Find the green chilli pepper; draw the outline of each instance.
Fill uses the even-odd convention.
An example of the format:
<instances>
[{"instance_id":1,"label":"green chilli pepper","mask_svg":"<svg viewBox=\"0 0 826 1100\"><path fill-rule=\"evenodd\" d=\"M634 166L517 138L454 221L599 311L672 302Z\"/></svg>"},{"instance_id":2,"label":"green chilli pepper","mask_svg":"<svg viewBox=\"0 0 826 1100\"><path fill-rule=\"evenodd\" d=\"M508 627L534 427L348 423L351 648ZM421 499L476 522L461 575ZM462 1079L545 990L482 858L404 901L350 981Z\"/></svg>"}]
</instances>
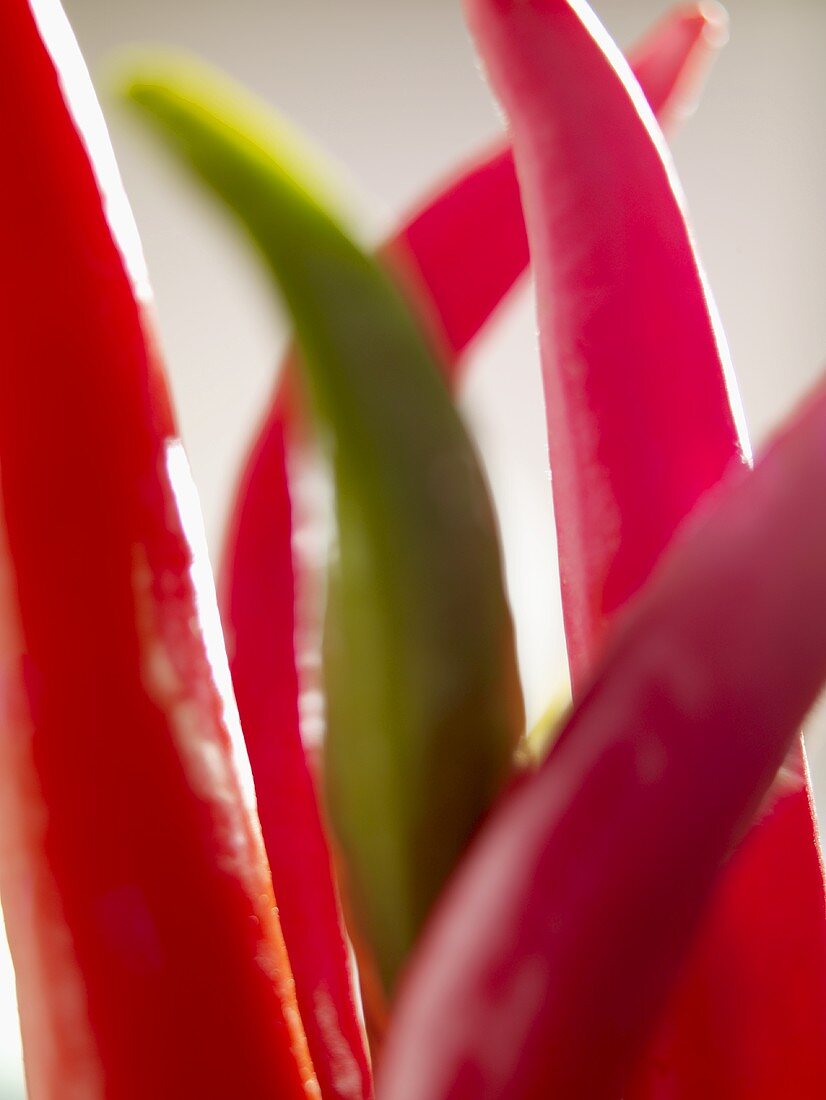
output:
<instances>
[{"instance_id":1,"label":"green chilli pepper","mask_svg":"<svg viewBox=\"0 0 826 1100\"><path fill-rule=\"evenodd\" d=\"M127 86L127 95L159 129L171 147L239 217L262 253L295 327L302 373L334 477L337 537L329 572L324 658L328 730L325 751L325 788L330 819L346 862L349 896L373 949L385 987L390 991L431 906L509 774L524 720L510 611L506 599L497 529L487 487L473 446L447 392L434 352L391 279L377 262L353 241L322 199L308 158L283 122L207 69L174 59L137 66Z\"/></svg>"}]
</instances>

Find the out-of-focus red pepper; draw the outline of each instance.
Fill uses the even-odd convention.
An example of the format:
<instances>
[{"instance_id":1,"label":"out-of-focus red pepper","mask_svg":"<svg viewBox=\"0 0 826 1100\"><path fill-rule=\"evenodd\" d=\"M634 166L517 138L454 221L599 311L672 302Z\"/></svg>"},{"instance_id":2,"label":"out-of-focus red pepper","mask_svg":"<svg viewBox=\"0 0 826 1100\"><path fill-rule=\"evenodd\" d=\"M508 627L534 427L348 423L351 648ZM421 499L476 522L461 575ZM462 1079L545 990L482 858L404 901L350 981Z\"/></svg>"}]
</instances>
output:
<instances>
[{"instance_id":1,"label":"out-of-focus red pepper","mask_svg":"<svg viewBox=\"0 0 826 1100\"><path fill-rule=\"evenodd\" d=\"M0 635L3 901L17 973L29 1088L33 1097L305 1097L316 1090L301 1030L258 828L231 743L232 705L213 593L198 585L209 565L189 541L199 517L159 363L148 346L123 259L114 243L84 143L96 140L90 129L78 134L60 88L79 112L92 94L59 7L48 10L48 29L62 69L59 77L25 0L5 0L0 11L0 60L10 104L0 115L0 469L3 527ZM105 196L110 214L126 200L116 187Z\"/></svg>"},{"instance_id":2,"label":"out-of-focus red pepper","mask_svg":"<svg viewBox=\"0 0 826 1100\"><path fill-rule=\"evenodd\" d=\"M295 656L295 592L291 538L292 511L287 478L287 432L292 443L301 420L292 410L296 397L287 384L281 384L240 483L226 551L232 569L224 574L223 608L233 682L258 791L262 831L279 898L279 913L295 977L298 1003L324 1095L349 1100L372 1095L372 1082L362 1025L357 1012L329 850L312 777L300 735L298 702L299 686Z\"/></svg>"},{"instance_id":3,"label":"out-of-focus red pepper","mask_svg":"<svg viewBox=\"0 0 826 1100\"><path fill-rule=\"evenodd\" d=\"M284 380L289 372L284 362L277 392L241 478L224 558L222 604L230 649L233 680L260 797L260 813L304 1023L320 1080L336 1095L348 1096L324 1067L341 1057L342 1041L359 1067L366 1094L368 1081L360 1028L355 1013L328 852L299 732L298 689L294 651L295 617L290 503L286 459L291 433L296 431L296 411ZM508 145L500 142L426 200L382 248L382 255L428 319L453 383L458 377L461 353L528 265L528 248L512 154ZM676 119L683 113L677 105L695 99L712 42L720 43L719 33L708 38L719 17L704 5L689 5L667 16L632 54L653 108ZM316 1022L316 1004L323 1007Z\"/></svg>"},{"instance_id":4,"label":"out-of-focus red pepper","mask_svg":"<svg viewBox=\"0 0 826 1100\"><path fill-rule=\"evenodd\" d=\"M394 1012L377 1085L382 1100L548 1100L613 1100L626 1094L628 1075L677 975L724 861L750 822L826 677L826 572L826 389L825 385L753 471L737 470L679 536L615 630L594 680L582 695L555 751L493 815L452 884L424 938ZM811 1100L823 1095L819 1052L813 1051L787 1074L790 1089L723 1092L719 1082L701 1096L788 1097Z\"/></svg>"},{"instance_id":5,"label":"out-of-focus red pepper","mask_svg":"<svg viewBox=\"0 0 826 1100\"><path fill-rule=\"evenodd\" d=\"M666 15L637 45L633 53L632 69L661 127L667 130L690 115L697 105L704 81L720 49L728 41L728 17L724 8L714 0L701 0Z\"/></svg>"},{"instance_id":6,"label":"out-of-focus red pepper","mask_svg":"<svg viewBox=\"0 0 826 1100\"><path fill-rule=\"evenodd\" d=\"M430 318L437 338L447 350L446 364L453 368L449 380L456 381L463 362L458 358L529 265L529 251L512 149L506 139L477 157L462 172L442 186L406 219L400 231L382 247L382 255L403 279L411 279L410 288L424 316ZM726 38L726 17L714 4L698 3L679 7L665 15L631 51L628 60L652 109L662 124L673 130L697 100L711 62Z\"/></svg>"},{"instance_id":7,"label":"out-of-focus red pepper","mask_svg":"<svg viewBox=\"0 0 826 1100\"><path fill-rule=\"evenodd\" d=\"M641 585L682 519L730 466L744 464L745 432L732 409L732 387L724 341L701 275L659 135L624 63L587 7L560 0L468 0L467 5L492 81L510 120L536 274L565 618L575 692L587 678L612 618ZM823 879L800 743L796 745L759 823L738 851L715 899L673 1011L643 1068L634 1096L742 1098L826 1095L826 932Z\"/></svg>"},{"instance_id":8,"label":"out-of-focus red pepper","mask_svg":"<svg viewBox=\"0 0 826 1100\"><path fill-rule=\"evenodd\" d=\"M295 977L297 998L323 1095L349 1100L372 1096L372 1080L362 1024L355 1003L350 962L344 937L329 850L311 772L300 735L298 679L295 656L295 592L291 538L292 511L287 478L287 432L293 445L302 418L292 411L296 396L288 385L281 384L241 480L225 553L233 568L224 575L223 614L234 687L259 794L259 815L274 882L278 882L279 914Z\"/></svg>"}]
</instances>

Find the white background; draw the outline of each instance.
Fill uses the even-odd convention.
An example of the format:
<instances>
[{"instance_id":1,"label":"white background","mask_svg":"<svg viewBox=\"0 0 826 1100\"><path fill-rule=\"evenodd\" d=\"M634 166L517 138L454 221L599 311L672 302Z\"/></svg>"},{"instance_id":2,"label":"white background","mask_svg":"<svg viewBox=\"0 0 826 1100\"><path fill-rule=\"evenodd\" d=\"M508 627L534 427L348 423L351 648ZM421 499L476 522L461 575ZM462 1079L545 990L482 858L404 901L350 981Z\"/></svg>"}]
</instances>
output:
<instances>
[{"instance_id":1,"label":"white background","mask_svg":"<svg viewBox=\"0 0 826 1100\"><path fill-rule=\"evenodd\" d=\"M212 550L217 553L227 501L240 456L269 388L284 330L252 260L220 216L177 178L138 129L106 96L106 60L125 43L162 42L188 48L227 68L293 118L344 165L364 193L368 222L376 230L389 225L422 189L496 130L497 119L475 65L455 0L63 0L100 91L149 262L182 429L201 494ZM732 38L705 94L701 109L674 146L703 256L729 337L753 436L758 442L818 375L826 353L826 218L823 213L826 167L826 4L819 0L731 0ZM523 294L482 342L464 404L482 444L503 514L510 583L520 625L520 644L531 709L535 711L562 676L563 660L553 565L553 539L532 315L528 294ZM4 956L0 960L0 1100L20 1095L10 973ZM626 45L668 6L658 0L603 0L594 6L620 43ZM816 782L826 792L826 751L819 752L816 733L810 743Z\"/></svg>"}]
</instances>

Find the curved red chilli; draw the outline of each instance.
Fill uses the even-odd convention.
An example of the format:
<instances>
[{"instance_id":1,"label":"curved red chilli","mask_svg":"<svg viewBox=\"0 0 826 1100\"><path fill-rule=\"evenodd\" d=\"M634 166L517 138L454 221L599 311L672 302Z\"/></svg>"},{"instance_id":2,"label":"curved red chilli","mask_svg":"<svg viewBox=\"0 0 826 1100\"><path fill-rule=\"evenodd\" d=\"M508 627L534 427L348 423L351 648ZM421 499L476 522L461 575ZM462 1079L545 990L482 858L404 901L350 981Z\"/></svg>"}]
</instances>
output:
<instances>
[{"instance_id":1,"label":"curved red chilli","mask_svg":"<svg viewBox=\"0 0 826 1100\"><path fill-rule=\"evenodd\" d=\"M510 120L536 274L550 447L567 635L575 689L586 679L614 615L640 587L683 518L731 465L743 465L744 440L730 398L725 351L658 135L621 59L585 5L557 0L468 0L483 56ZM643 1067L635 1096L752 1098L795 1094L796 1066L808 1083L816 1072L826 1095L826 929L823 880L802 753L798 742L758 824L739 849L713 903L681 990Z\"/></svg>"},{"instance_id":2,"label":"curved red chilli","mask_svg":"<svg viewBox=\"0 0 826 1100\"><path fill-rule=\"evenodd\" d=\"M290 502L287 485L286 455L293 416L283 384L279 386L239 482L224 558L222 600L234 685L259 795L259 809L304 1022L319 1078L333 1096L368 1095L368 1078L360 1030L356 1017L326 844L299 735L294 640L295 624ZM435 337L447 352L442 358L455 382L461 363L460 354L527 267L529 256L511 149L500 141L422 203L381 251L432 323ZM682 101L695 98L704 72L695 55L709 53L707 5L690 5L666 17L647 37L640 51L640 75L655 111ZM325 1061L340 1057L348 1050L361 1075L362 1094L346 1091L327 1075ZM334 1007L333 1027L315 1028L316 990Z\"/></svg>"},{"instance_id":3,"label":"curved red chilli","mask_svg":"<svg viewBox=\"0 0 826 1100\"><path fill-rule=\"evenodd\" d=\"M439 908L407 975L388 1036L377 1086L382 1100L549 1100L613 1100L624 1095L628 1074L666 1000L725 860L755 812L826 677L826 505L826 386L754 471L735 471L676 540L619 624L593 680L577 704L557 750L490 818ZM789 1072L790 1091L769 1092L761 1085L748 1096L791 1096L812 1100L823 1095L819 1059L805 1060ZM717 1082L697 1097L727 1095Z\"/></svg>"},{"instance_id":4,"label":"curved red chilli","mask_svg":"<svg viewBox=\"0 0 826 1100\"><path fill-rule=\"evenodd\" d=\"M437 336L449 351L449 366L459 368L458 358L529 264L529 251L512 151L505 141L477 157L446 185L442 185L408 217L402 229L382 249L384 256L412 278L424 313L434 318ZM697 99L711 61L725 39L725 18L716 6L704 3L685 5L667 14L630 53L630 62L650 105L662 124L678 123Z\"/></svg>"},{"instance_id":5,"label":"curved red chilli","mask_svg":"<svg viewBox=\"0 0 826 1100\"><path fill-rule=\"evenodd\" d=\"M71 1098L172 1096L304 1098L312 1075L297 1017L260 836L232 757L227 708L212 671L206 613L194 576L206 561L195 559L184 526L188 510L185 459L175 436L162 373L147 348L132 287L109 229L95 175L60 90L75 88L75 73L66 68L59 77L25 0L5 0L0 9L0 61L9 100L0 117L0 462L3 532L0 638L3 710L0 725L3 902L16 966L30 1094ZM66 41L58 5L41 5L45 26Z\"/></svg>"}]
</instances>

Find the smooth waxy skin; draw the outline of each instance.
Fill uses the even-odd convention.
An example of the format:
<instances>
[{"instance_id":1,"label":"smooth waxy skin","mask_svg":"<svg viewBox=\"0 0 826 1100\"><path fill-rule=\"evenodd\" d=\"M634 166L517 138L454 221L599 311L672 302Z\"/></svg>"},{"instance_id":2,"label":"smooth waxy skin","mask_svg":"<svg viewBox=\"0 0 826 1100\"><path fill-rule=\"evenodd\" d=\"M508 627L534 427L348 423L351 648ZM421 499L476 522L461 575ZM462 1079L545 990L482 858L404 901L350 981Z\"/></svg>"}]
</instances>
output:
<instances>
[{"instance_id":1,"label":"smooth waxy skin","mask_svg":"<svg viewBox=\"0 0 826 1100\"><path fill-rule=\"evenodd\" d=\"M495 523L477 460L424 339L390 279L319 204L300 164L288 156L283 136L264 115L211 78L171 67L137 75L128 91L204 179L236 211L260 248L290 311L318 424L332 462L336 494L337 546L329 582L325 636L325 679L328 721L325 757L325 781L330 812L347 864L350 895L369 936L386 989L390 990L426 915L484 813L504 783L524 721L510 616L505 597Z\"/></svg>"},{"instance_id":2,"label":"smooth waxy skin","mask_svg":"<svg viewBox=\"0 0 826 1100\"><path fill-rule=\"evenodd\" d=\"M491 81L508 113L533 253L535 273L566 630L574 688L586 676L611 616L640 587L680 521L732 463L744 462L744 442L731 397L736 400L722 333L702 279L660 135L625 65L620 79L612 63L623 63L616 49L606 58L567 3L535 2L469 7Z\"/></svg>"},{"instance_id":3,"label":"smooth waxy skin","mask_svg":"<svg viewBox=\"0 0 826 1100\"><path fill-rule=\"evenodd\" d=\"M615 632L591 684L583 692L554 752L489 821L434 917L404 986L387 1041L377 1087L382 1100L474 1100L483 1095L490 1100L613 1100L626 1094L628 1078L685 956L723 862L750 823L802 721L826 679L826 572L826 387L753 472L735 472L674 544ZM817 1059L788 1068L789 1094L812 1100L823 1093ZM753 1096L769 1097L758 1080Z\"/></svg>"},{"instance_id":4,"label":"smooth waxy skin","mask_svg":"<svg viewBox=\"0 0 826 1100\"><path fill-rule=\"evenodd\" d=\"M748 447L723 338L686 228L679 192L658 132L620 56L585 4L538 0L522 4L477 0L467 6L492 81L510 121L536 276L564 610L574 691L587 679L613 618L646 578L682 520L729 468L745 464ZM795 746L758 826L743 844L718 891L683 984L636 1084L638 1097L691 1097L717 1091L728 1098L794 1094L797 1066L808 1083L815 1068L826 1093L826 924L823 877L801 744Z\"/></svg>"},{"instance_id":5,"label":"smooth waxy skin","mask_svg":"<svg viewBox=\"0 0 826 1100\"><path fill-rule=\"evenodd\" d=\"M232 699L220 697L207 648L207 594L194 590L197 562L182 524L191 506L185 461L175 434L163 375L142 331L138 305L105 216L98 185L27 3L7 0L0 12L0 59L8 87L25 110L10 107L0 115L0 458L3 530L0 635L3 710L0 726L3 903L17 974L29 1092L35 1098L185 1096L306 1097L312 1085L254 812L245 798L228 733ZM60 56L67 95L76 92L77 57ZM38 4L38 12L73 45L60 15ZM124 197L108 193L110 211Z\"/></svg>"},{"instance_id":6,"label":"smooth waxy skin","mask_svg":"<svg viewBox=\"0 0 826 1100\"><path fill-rule=\"evenodd\" d=\"M318 993L333 1000L340 1031L356 1061L363 1066L361 1028L356 1020L327 849L300 736L297 701L292 525L286 459L296 427L296 408L285 383L288 367L285 359L275 395L239 483L224 556L222 611L231 644L232 675L259 796L259 810L302 1015L318 1073L326 1087L346 1097L334 1073L326 1080L324 1063L336 1057L341 1045L331 1043L328 1029L314 1026ZM501 141L423 201L379 252L416 307L430 324L449 383L459 382L466 346L528 265L528 248L512 153ZM676 121L685 114L685 103L695 101L705 68L723 37L704 6L692 5L668 14L633 52L632 63L654 111Z\"/></svg>"}]
</instances>

